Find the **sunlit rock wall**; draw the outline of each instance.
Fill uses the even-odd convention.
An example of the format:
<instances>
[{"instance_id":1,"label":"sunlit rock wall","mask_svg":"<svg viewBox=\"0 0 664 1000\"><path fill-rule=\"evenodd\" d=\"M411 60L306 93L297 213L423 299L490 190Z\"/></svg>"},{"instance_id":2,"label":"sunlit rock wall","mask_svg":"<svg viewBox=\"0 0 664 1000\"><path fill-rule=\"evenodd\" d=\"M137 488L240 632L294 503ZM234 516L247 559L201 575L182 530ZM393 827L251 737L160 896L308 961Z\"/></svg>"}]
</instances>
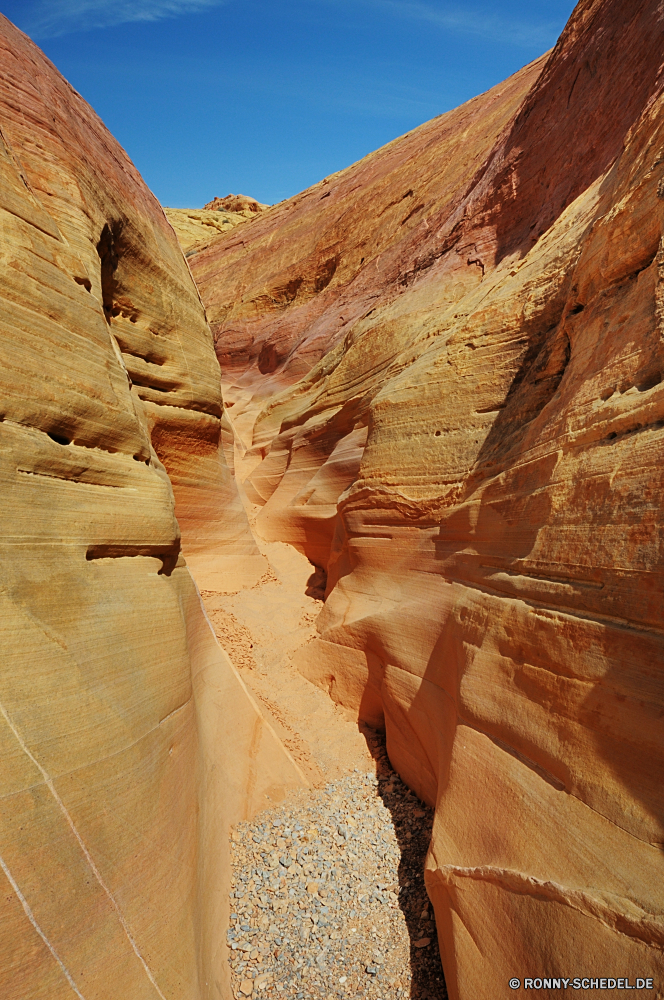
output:
<instances>
[{"instance_id":1,"label":"sunlit rock wall","mask_svg":"<svg viewBox=\"0 0 664 1000\"><path fill-rule=\"evenodd\" d=\"M263 566L220 451L221 400L218 369L200 301L171 228L126 156L93 113L31 42L0 17L0 380L0 493L4 521L0 543L0 882L0 995L8 1000L83 998L186 1000L230 996L223 940L228 880L227 825L273 800L302 780L216 643L182 553L183 549L201 582L238 583L227 575L244 560L259 574Z\"/></svg>"},{"instance_id":2,"label":"sunlit rock wall","mask_svg":"<svg viewBox=\"0 0 664 1000\"><path fill-rule=\"evenodd\" d=\"M661 535L664 456L663 249L664 189L663 4L653 1L584 0L577 8L553 53L499 87L404 137L329 181L267 212L240 236L222 237L190 261L212 319L242 447L248 497L263 505L257 528L296 545L328 573L326 606L319 620L319 636L297 659L301 670L374 725L385 725L391 762L437 812L426 877L435 906L450 997L489 1000L511 996L511 976L652 976L660 985L664 974L663 756L664 570Z\"/></svg>"},{"instance_id":3,"label":"sunlit rock wall","mask_svg":"<svg viewBox=\"0 0 664 1000\"><path fill-rule=\"evenodd\" d=\"M224 585L224 571L260 574L265 567L249 531L244 513L220 454L221 402L218 367L210 350L208 329L180 249L162 211L125 155L82 99L17 32L11 32L19 47L6 43L3 52L3 130L9 158L22 173L27 194L49 215L77 262L76 283L90 298L89 309L101 304L107 325L102 327L118 355L122 377L133 398L141 401L156 452L169 474L175 494L184 552L201 586ZM78 432L75 414L51 419L62 424L61 437L72 440ZM45 382L50 381L47 364L40 373ZM98 168L103 162L106 175L101 183ZM106 410L102 396L96 405Z\"/></svg>"}]
</instances>

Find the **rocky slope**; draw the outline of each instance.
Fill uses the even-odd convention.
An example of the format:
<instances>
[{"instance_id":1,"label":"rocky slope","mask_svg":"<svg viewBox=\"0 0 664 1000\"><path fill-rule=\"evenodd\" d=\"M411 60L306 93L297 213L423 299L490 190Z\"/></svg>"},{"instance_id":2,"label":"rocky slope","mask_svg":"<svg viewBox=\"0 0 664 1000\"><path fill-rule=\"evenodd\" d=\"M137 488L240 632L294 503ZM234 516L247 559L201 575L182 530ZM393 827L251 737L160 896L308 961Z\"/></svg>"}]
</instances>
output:
<instances>
[{"instance_id":1,"label":"rocky slope","mask_svg":"<svg viewBox=\"0 0 664 1000\"><path fill-rule=\"evenodd\" d=\"M215 196L212 200L204 206L204 210L209 210L226 211L240 214L247 218L250 218L268 208L269 206L263 203L259 203L256 199L240 194L236 195L231 193L224 197Z\"/></svg>"},{"instance_id":2,"label":"rocky slope","mask_svg":"<svg viewBox=\"0 0 664 1000\"><path fill-rule=\"evenodd\" d=\"M246 221L245 217L235 213L200 210L179 209L165 208L164 212L175 232L179 243L186 255L194 247L207 244L212 236L229 231L239 224Z\"/></svg>"},{"instance_id":3,"label":"rocky slope","mask_svg":"<svg viewBox=\"0 0 664 1000\"><path fill-rule=\"evenodd\" d=\"M256 527L264 537L293 543L327 574L327 597L315 640L297 656L301 670L373 726L385 725L391 763L419 796L436 808L427 872L450 997L472 1000L507 998L511 976L650 976L662 983L664 935L662 778L664 570L661 543L664 434L662 319L664 188L663 4L657 0L582 0L553 52L493 90L422 127L189 258L210 319L236 435L236 467L250 500L262 507Z\"/></svg>"},{"instance_id":4,"label":"rocky slope","mask_svg":"<svg viewBox=\"0 0 664 1000\"><path fill-rule=\"evenodd\" d=\"M225 233L236 226L254 217L268 207L246 196L231 194L222 199L217 197L202 209L183 209L165 208L164 211L186 256L192 248L202 249L209 242L211 237L220 233Z\"/></svg>"},{"instance_id":5,"label":"rocky slope","mask_svg":"<svg viewBox=\"0 0 664 1000\"><path fill-rule=\"evenodd\" d=\"M198 998L228 995L228 970L222 940L227 924L228 826L304 782L300 773L262 716L210 629L187 564L201 584L229 588L254 581L265 570L221 449L222 407L218 369L202 305L171 227L129 160L83 100L26 37L0 16L0 253L3 265L1 300L0 490L4 528L0 542L0 739L2 808L0 812L0 995L8 1000L78 998Z\"/></svg>"}]
</instances>

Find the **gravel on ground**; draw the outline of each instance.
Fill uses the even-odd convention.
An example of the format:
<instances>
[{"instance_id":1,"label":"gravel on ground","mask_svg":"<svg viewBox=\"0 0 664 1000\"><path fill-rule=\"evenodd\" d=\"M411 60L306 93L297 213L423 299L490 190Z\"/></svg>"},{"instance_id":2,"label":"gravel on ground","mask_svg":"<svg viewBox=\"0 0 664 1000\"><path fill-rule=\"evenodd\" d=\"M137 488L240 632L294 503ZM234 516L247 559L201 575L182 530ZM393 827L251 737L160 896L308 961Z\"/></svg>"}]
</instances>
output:
<instances>
[{"instance_id":1,"label":"gravel on ground","mask_svg":"<svg viewBox=\"0 0 664 1000\"><path fill-rule=\"evenodd\" d=\"M341 1000L364 997L374 1000L402 1000L413 997L445 1000L446 994L432 909L424 889L423 868L431 831L432 811L419 801L390 768L380 738L374 734L374 755L379 765L377 774L358 770L321 788L298 792L280 805L235 828L232 835L232 880L230 925L227 934L230 953L232 989L237 1000L279 997L289 1000Z\"/></svg>"}]
</instances>

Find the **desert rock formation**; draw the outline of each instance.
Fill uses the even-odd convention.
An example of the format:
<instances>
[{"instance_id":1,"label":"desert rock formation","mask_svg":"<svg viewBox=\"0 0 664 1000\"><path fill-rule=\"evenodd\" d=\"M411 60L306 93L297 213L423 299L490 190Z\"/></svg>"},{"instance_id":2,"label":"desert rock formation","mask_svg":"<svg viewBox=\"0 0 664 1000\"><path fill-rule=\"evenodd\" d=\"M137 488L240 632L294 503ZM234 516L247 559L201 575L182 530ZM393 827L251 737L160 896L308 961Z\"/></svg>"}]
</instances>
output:
<instances>
[{"instance_id":1,"label":"desert rock formation","mask_svg":"<svg viewBox=\"0 0 664 1000\"><path fill-rule=\"evenodd\" d=\"M203 209L210 210L224 211L241 214L248 218L261 212L270 206L259 202L255 199L241 194L235 195L231 193L223 198L217 196L210 202L205 205Z\"/></svg>"},{"instance_id":2,"label":"desert rock formation","mask_svg":"<svg viewBox=\"0 0 664 1000\"><path fill-rule=\"evenodd\" d=\"M346 731L318 757L310 751L316 719L297 728L270 698L269 671L286 699L297 688L282 661L289 657L349 715L385 731L390 760L407 784L436 811L425 879L435 910L449 993L456 1000L503 1000L516 976L653 976L661 991L664 942L662 760L664 371L662 310L664 197L663 3L659 0L581 0L555 50L504 83L269 211L255 211L241 195L216 200L181 226L183 243L210 214L243 213L252 221L216 236L216 225L186 251L202 303L171 226L126 156L90 109L29 40L0 17L0 244L3 261L0 484L6 527L2 537L0 711L2 753L0 994L4 997L195 1000L230 996L224 937L228 914L228 826L308 781L278 737L291 740L310 777L325 770L337 747L356 752ZM245 509L251 512L264 549L288 542L318 567L305 586L326 601L309 644L297 649L292 632L311 634L310 604L293 602L271 641L267 602L280 585L252 537ZM238 629L264 715L213 634L190 571L202 589L221 638ZM309 687L309 703L323 720L331 702ZM228 407L225 412L204 306L210 319ZM253 647L248 625L265 634Z\"/></svg>"},{"instance_id":3,"label":"desert rock formation","mask_svg":"<svg viewBox=\"0 0 664 1000\"><path fill-rule=\"evenodd\" d=\"M0 726L2 797L0 816L0 995L8 1000L79 998L194 1000L228 995L228 971L222 938L227 921L228 825L277 799L303 779L215 639L187 565L200 583L226 589L256 580L267 566L255 544L222 450L222 406L218 368L202 306L172 228L129 160L89 107L30 41L0 16L0 250L3 266L1 305L0 487L4 528L0 542Z\"/></svg>"},{"instance_id":4,"label":"desert rock formation","mask_svg":"<svg viewBox=\"0 0 664 1000\"><path fill-rule=\"evenodd\" d=\"M664 567L661 541L664 441L662 282L664 278L664 99L662 73L664 6L659 0L581 0L554 51L494 89L409 134L188 258L212 326L236 439L236 470L258 513L257 532L295 545L327 574L327 597L315 640L299 654L300 669L373 726L385 725L391 762L417 794L437 809L427 871L450 996L463 1000L492 1000L513 995L507 980L517 976L651 976L661 984L664 971L663 755Z\"/></svg>"},{"instance_id":5,"label":"desert rock formation","mask_svg":"<svg viewBox=\"0 0 664 1000\"><path fill-rule=\"evenodd\" d=\"M218 209L175 209L166 207L164 211L175 232L186 257L192 248L201 249L217 234L224 233L255 216L255 211L237 205L228 210L222 206ZM221 204L229 199L214 199ZM258 206L260 210L268 206Z\"/></svg>"}]
</instances>

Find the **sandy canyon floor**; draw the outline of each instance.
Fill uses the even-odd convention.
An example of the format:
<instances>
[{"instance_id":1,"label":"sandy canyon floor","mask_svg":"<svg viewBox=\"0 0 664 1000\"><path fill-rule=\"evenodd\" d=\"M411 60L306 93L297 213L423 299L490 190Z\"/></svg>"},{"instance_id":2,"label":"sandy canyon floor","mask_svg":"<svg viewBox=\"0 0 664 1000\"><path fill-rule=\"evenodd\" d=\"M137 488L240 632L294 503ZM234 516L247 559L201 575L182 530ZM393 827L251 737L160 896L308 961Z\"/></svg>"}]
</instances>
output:
<instances>
[{"instance_id":1,"label":"sandy canyon floor","mask_svg":"<svg viewBox=\"0 0 664 1000\"><path fill-rule=\"evenodd\" d=\"M301 676L291 664L292 653L315 635L314 622L322 604L311 564L287 544L262 543L271 568L254 588L233 594L204 591L202 596L215 631L263 712L304 773L311 786L237 827L232 834L233 883L228 937L234 997L279 997L296 999L365 997L400 1000L411 997L445 1000L446 995L435 926L423 883L423 870L433 813L415 798L389 766L382 735L347 719L325 693Z\"/></svg>"}]
</instances>

